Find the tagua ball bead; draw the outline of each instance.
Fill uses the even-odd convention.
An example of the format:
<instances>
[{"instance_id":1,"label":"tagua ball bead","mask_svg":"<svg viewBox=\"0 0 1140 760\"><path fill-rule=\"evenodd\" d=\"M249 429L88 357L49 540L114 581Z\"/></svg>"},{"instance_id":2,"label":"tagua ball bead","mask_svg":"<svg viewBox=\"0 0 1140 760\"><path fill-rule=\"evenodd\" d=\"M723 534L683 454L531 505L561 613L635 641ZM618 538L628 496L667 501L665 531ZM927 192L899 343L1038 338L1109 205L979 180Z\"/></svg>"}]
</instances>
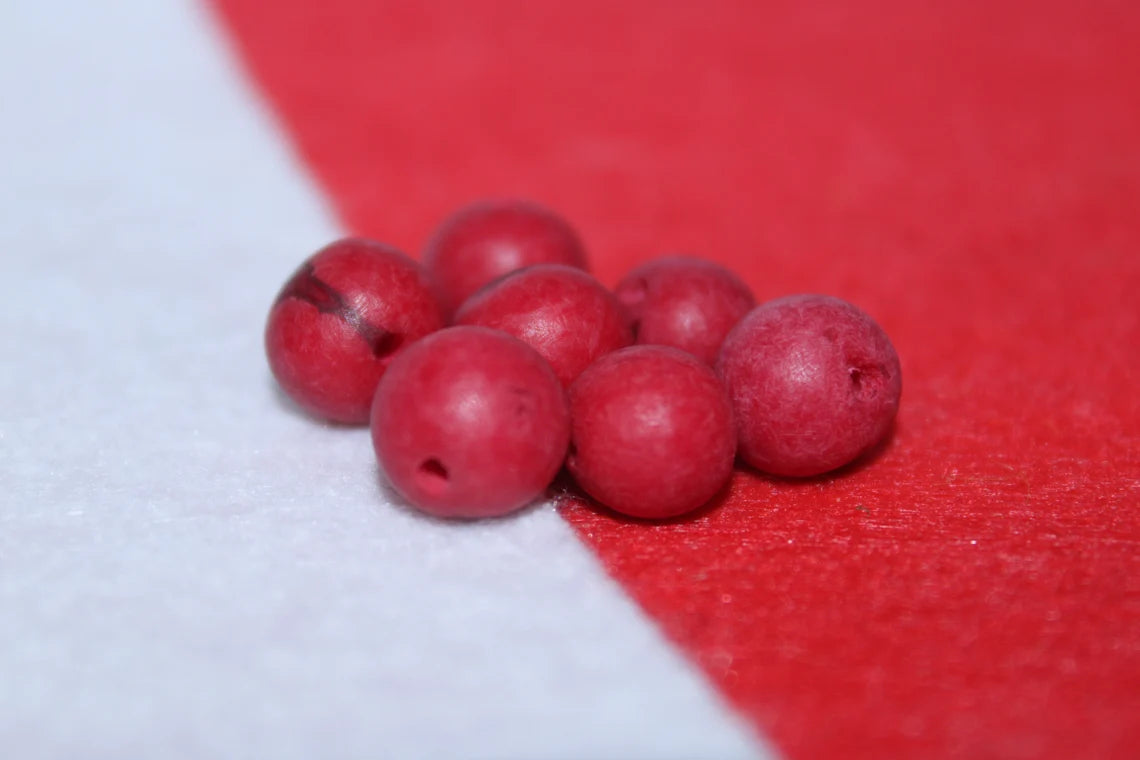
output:
<instances>
[{"instance_id":1,"label":"tagua ball bead","mask_svg":"<svg viewBox=\"0 0 1140 760\"><path fill-rule=\"evenodd\" d=\"M474 294L458 311L455 318L456 324L477 325L505 331L529 344L550 363L562 383L567 386L585 369L604 354L632 344L632 334L616 297L589 274L579 269L561 265L537 265L516 272Z\"/></svg>"},{"instance_id":2,"label":"tagua ball bead","mask_svg":"<svg viewBox=\"0 0 1140 760\"><path fill-rule=\"evenodd\" d=\"M412 342L444 326L443 316L425 272L419 265L389 245L360 238L347 238L329 244L303 263L283 287L270 309L265 332L265 347L270 368L281 388L293 401L310 414L336 423L366 424L376 386L394 356Z\"/></svg>"},{"instance_id":3,"label":"tagua ball bead","mask_svg":"<svg viewBox=\"0 0 1140 760\"><path fill-rule=\"evenodd\" d=\"M752 291L736 274L714 262L686 256L667 256L648 262L630 271L620 282L615 290L616 296L628 313L637 344L667 345L689 352L711 366L715 363L720 347L728 333L756 304Z\"/></svg>"},{"instance_id":4,"label":"tagua ball bead","mask_svg":"<svg viewBox=\"0 0 1140 760\"><path fill-rule=\"evenodd\" d=\"M449 316L472 294L485 285L513 271L536 264L561 264L582 269L588 269L586 253L578 235L568 222L551 210L532 202L516 200L487 200L474 203L458 210L441 224L424 249L422 261L437 285L445 311Z\"/></svg>"},{"instance_id":5,"label":"tagua ball bead","mask_svg":"<svg viewBox=\"0 0 1140 760\"><path fill-rule=\"evenodd\" d=\"M664 346L634 346L608 354L582 373L570 388L572 443L566 466L577 482L593 499L620 513L638 518L661 519L679 516L705 505L726 484L732 471L736 442L731 406L722 385L710 367L688 353Z\"/></svg>"},{"instance_id":6,"label":"tagua ball bead","mask_svg":"<svg viewBox=\"0 0 1140 760\"><path fill-rule=\"evenodd\" d=\"M477 518L503 515L523 507L543 494L563 464L569 440L569 413L564 390L547 362L533 348L505 333L481 327L463 326L446 328L414 344L393 361L379 384L371 413L372 439L379 464L394 489L419 510L443 518Z\"/></svg>"},{"instance_id":7,"label":"tagua ball bead","mask_svg":"<svg viewBox=\"0 0 1140 760\"><path fill-rule=\"evenodd\" d=\"M728 335L716 366L732 401L737 422L740 458L759 470L782 476L810 476L825 473L851 462L883 439L890 429L898 409L901 392L901 369L896 351L882 328L862 310L838 298L818 295L796 295L759 305Z\"/></svg>"}]
</instances>

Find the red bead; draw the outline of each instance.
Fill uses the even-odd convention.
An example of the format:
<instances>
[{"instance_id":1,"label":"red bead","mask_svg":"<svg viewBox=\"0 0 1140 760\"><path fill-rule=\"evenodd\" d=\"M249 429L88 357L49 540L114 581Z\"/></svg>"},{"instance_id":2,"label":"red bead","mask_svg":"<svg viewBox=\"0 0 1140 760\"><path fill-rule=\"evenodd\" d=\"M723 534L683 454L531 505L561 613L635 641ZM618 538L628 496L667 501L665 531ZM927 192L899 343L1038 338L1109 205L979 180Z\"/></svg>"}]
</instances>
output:
<instances>
[{"instance_id":1,"label":"red bead","mask_svg":"<svg viewBox=\"0 0 1140 760\"><path fill-rule=\"evenodd\" d=\"M533 203L518 201L482 201L461 209L445 220L425 248L422 261L438 285L446 313L450 314L472 294L488 283L504 275L530 265L552 263L588 269L586 254L577 234L567 222L550 210Z\"/></svg>"},{"instance_id":2,"label":"red bead","mask_svg":"<svg viewBox=\"0 0 1140 760\"><path fill-rule=\"evenodd\" d=\"M454 318L457 324L479 325L505 331L531 345L549 362L564 385L568 386L580 373L601 356L632 343L632 334L620 305L612 293L590 275L582 270L560 265L537 265L514 273L478 292L465 302Z\"/></svg>"},{"instance_id":3,"label":"red bead","mask_svg":"<svg viewBox=\"0 0 1140 760\"><path fill-rule=\"evenodd\" d=\"M413 345L394 360L378 387L372 410L372 439L380 466L395 489L418 509L437 516L472 518L496 516L516 510L540 496L552 481L564 460L569 438L569 415L565 393L548 364L528 345L504 333L479 327L447 327Z\"/></svg>"},{"instance_id":4,"label":"red bead","mask_svg":"<svg viewBox=\"0 0 1140 760\"><path fill-rule=\"evenodd\" d=\"M726 483L732 471L736 441L730 404L722 386L712 369L691 355L667 346L635 346L611 353L587 369L571 387L572 441L567 467L584 490L599 502L626 515L655 519L672 517L694 510L709 501Z\"/></svg>"},{"instance_id":5,"label":"red bead","mask_svg":"<svg viewBox=\"0 0 1140 760\"><path fill-rule=\"evenodd\" d=\"M721 344L729 332L755 305L755 299L749 287L732 272L716 263L691 257L673 256L658 259L639 266L627 274L616 288L616 296L630 314L637 344L669 345L686 351L711 365L715 363Z\"/></svg>"},{"instance_id":6,"label":"red bead","mask_svg":"<svg viewBox=\"0 0 1140 760\"><path fill-rule=\"evenodd\" d=\"M307 412L332 421L353 424L366 424L374 391L389 362L405 345L443 326L443 317L426 275L416 263L393 248L377 242L360 239L343 239L326 246L306 261L286 283L270 310L264 340L271 370L286 393Z\"/></svg>"},{"instance_id":7,"label":"red bead","mask_svg":"<svg viewBox=\"0 0 1140 760\"><path fill-rule=\"evenodd\" d=\"M815 295L800 295L778 299L757 307L728 335L716 366L733 402L739 433L740 456L757 469L784 476L809 476L827 472L850 462L886 436L898 409L901 390L901 371L896 351L880 326L858 308L837 298Z\"/></svg>"}]
</instances>

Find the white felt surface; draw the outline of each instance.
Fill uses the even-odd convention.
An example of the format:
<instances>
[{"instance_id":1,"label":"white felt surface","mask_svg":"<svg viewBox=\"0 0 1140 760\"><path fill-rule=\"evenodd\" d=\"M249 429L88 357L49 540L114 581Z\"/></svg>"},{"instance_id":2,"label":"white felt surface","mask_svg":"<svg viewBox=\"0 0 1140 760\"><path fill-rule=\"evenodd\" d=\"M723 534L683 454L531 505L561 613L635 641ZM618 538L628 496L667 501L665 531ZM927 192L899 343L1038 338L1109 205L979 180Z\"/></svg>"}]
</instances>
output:
<instances>
[{"instance_id":1,"label":"white felt surface","mask_svg":"<svg viewBox=\"0 0 1140 760\"><path fill-rule=\"evenodd\" d=\"M445 525L423 519L384 501L366 431L324 428L290 411L273 390L260 349L262 319L277 288L300 258L338 232L316 191L234 67L204 12L185 2L126 1L103 3L9 3L0 8L0 260L0 732L0 757L13 758L239 757L725 758L763 756L763 748L610 580L549 506L494 524Z\"/></svg>"}]
</instances>

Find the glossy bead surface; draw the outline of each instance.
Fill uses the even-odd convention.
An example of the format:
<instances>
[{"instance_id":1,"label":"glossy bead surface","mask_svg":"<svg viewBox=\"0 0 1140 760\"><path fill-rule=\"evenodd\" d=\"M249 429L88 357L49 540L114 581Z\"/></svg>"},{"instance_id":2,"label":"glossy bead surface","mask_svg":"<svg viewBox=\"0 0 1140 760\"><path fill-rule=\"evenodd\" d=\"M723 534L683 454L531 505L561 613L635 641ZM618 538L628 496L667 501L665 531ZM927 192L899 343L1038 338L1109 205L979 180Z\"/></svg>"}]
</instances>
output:
<instances>
[{"instance_id":1,"label":"glossy bead surface","mask_svg":"<svg viewBox=\"0 0 1140 760\"><path fill-rule=\"evenodd\" d=\"M722 342L732 328L756 305L754 296L746 284L731 271L716 263L692 257L670 256L645 263L628 273L617 286L615 293L630 316L636 343L674 346L693 354L711 366L715 363Z\"/></svg>"},{"instance_id":2,"label":"glossy bead surface","mask_svg":"<svg viewBox=\"0 0 1140 760\"><path fill-rule=\"evenodd\" d=\"M394 488L416 508L435 516L470 518L499 516L521 508L543 494L563 463L569 439L569 414L565 393L549 365L531 347L504 333L479 327L454 327L441 330L410 347L394 360L379 385L372 410L372 439L380 466Z\"/></svg>"},{"instance_id":3,"label":"glossy bead surface","mask_svg":"<svg viewBox=\"0 0 1140 760\"><path fill-rule=\"evenodd\" d=\"M898 409L901 391L901 369L896 351L880 326L859 308L837 298L816 295L801 295L778 299L757 307L728 335L716 366L733 402L739 433L740 457L761 471L787 476L809 476L824 473L851 462L886 436Z\"/></svg>"},{"instance_id":4,"label":"glossy bead surface","mask_svg":"<svg viewBox=\"0 0 1140 760\"><path fill-rule=\"evenodd\" d=\"M631 344L632 335L626 319L614 295L589 274L579 269L558 265L538 265L516 272L481 290L465 302L455 316L456 324L479 325L505 331L531 345L551 364L562 383L567 386L587 367L603 355Z\"/></svg>"},{"instance_id":5,"label":"glossy bead surface","mask_svg":"<svg viewBox=\"0 0 1140 760\"><path fill-rule=\"evenodd\" d=\"M265 346L270 368L284 392L303 409L317 417L346 424L366 424L377 383L395 354L415 340L442 327L443 316L422 267L392 247L370 240L350 238L334 242L307 259L282 288L269 313L265 334Z\"/></svg>"},{"instance_id":6,"label":"glossy bead surface","mask_svg":"<svg viewBox=\"0 0 1140 760\"><path fill-rule=\"evenodd\" d=\"M736 442L730 403L714 371L695 357L673 348L657 346L635 346L609 354L587 369L571 386L572 444L566 467L589 495L611 509L634 517L660 519L678 516L704 505L725 485L732 471Z\"/></svg>"},{"instance_id":7,"label":"glossy bead surface","mask_svg":"<svg viewBox=\"0 0 1140 760\"><path fill-rule=\"evenodd\" d=\"M531 202L513 200L499 201L488 200L475 203L460 209L442 223L424 249L422 260L438 287L445 311L449 315L477 290L502 276L527 266L548 263L588 269L586 253L576 232L566 221L549 209Z\"/></svg>"}]
</instances>

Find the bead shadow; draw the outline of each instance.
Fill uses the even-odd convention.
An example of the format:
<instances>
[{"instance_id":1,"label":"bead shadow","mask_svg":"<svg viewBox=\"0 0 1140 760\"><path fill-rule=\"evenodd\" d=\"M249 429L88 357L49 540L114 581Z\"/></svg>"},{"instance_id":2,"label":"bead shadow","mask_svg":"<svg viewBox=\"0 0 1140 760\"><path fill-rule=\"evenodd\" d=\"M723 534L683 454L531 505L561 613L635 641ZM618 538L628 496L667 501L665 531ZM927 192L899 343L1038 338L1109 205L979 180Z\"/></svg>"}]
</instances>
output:
<instances>
[{"instance_id":1,"label":"bead shadow","mask_svg":"<svg viewBox=\"0 0 1140 760\"><path fill-rule=\"evenodd\" d=\"M571 475L564 468L549 489L548 494L559 510L576 508L582 508L616 522L629 525L641 525L649 528L684 525L702 520L718 510L731 497L732 485L732 478L728 479L718 492L707 502L694 510L672 518L660 519L641 518L625 515L601 504L584 492L574 481Z\"/></svg>"},{"instance_id":2,"label":"bead shadow","mask_svg":"<svg viewBox=\"0 0 1140 760\"><path fill-rule=\"evenodd\" d=\"M548 491L548 497L554 501L559 510L565 510L579 508L622 524L652 527L682 526L703 520L716 512L732 498L734 475L713 498L697 509L674 518L659 520L637 518L621 514L597 502L577 485L564 467ZM878 462L892 446L900 424L896 418L882 439L850 463L834 470L814 476L798 478L773 475L757 470L737 459L735 470L780 485L792 487L806 487L849 477Z\"/></svg>"},{"instance_id":3,"label":"bead shadow","mask_svg":"<svg viewBox=\"0 0 1140 760\"><path fill-rule=\"evenodd\" d=\"M803 484L817 484L851 476L878 462L892 446L899 427L897 416L892 422L885 435L877 442L849 463L833 470L813 476L797 477L771 474L752 467L737 457L736 468L775 483L790 485Z\"/></svg>"},{"instance_id":4,"label":"bead shadow","mask_svg":"<svg viewBox=\"0 0 1140 760\"><path fill-rule=\"evenodd\" d=\"M273 377L271 373L266 375L268 384L272 387L272 394L278 407L286 413L305 420L311 423L333 429L358 430L368 426L350 424L327 420L310 414L297 404L281 387Z\"/></svg>"}]
</instances>

